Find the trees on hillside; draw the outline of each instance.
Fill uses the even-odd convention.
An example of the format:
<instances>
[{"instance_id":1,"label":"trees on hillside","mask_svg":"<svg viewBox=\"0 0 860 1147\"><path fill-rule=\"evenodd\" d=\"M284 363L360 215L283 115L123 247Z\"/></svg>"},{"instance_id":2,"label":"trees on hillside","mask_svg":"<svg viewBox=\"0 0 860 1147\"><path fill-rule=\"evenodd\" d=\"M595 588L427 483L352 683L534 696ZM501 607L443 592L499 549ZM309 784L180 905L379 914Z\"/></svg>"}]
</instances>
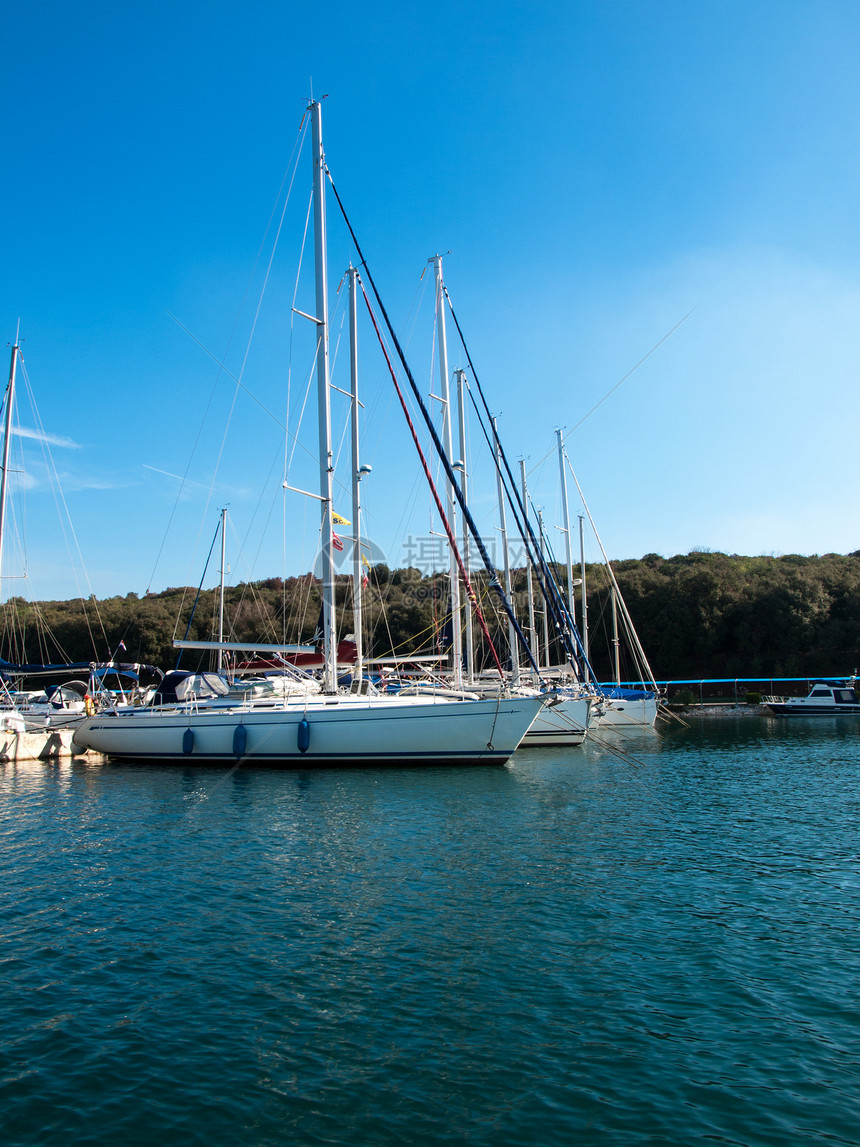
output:
<instances>
[{"instance_id":1,"label":"trees on hillside","mask_svg":"<svg viewBox=\"0 0 860 1147\"><path fill-rule=\"evenodd\" d=\"M613 570L657 679L831 675L849 673L860 665L860 553L809 557L796 555L747 557L707 551L665 558L655 554L613 563ZM218 591L179 587L140 597L134 594L99 600L29 603L17 597L4 604L3 656L10 660L108 660L124 642L121 659L171 667L178 661L173 637L208 640L217 635ZM437 651L445 636L447 589L445 576L379 565L370 571L364 606L365 649L372 655ZM319 621L320 584L310 575L286 579L272 578L228 588L224 607L227 639L268 642L310 642ZM611 607L609 583L601 566L587 567L589 629L592 662L602 680L611 677ZM507 634L507 622L498 616L483 573L473 579L492 634ZM339 577L336 593L339 633L353 630L350 581ZM514 584L524 620L525 579L515 573ZM181 663L191 668L206 660L185 652Z\"/></svg>"}]
</instances>

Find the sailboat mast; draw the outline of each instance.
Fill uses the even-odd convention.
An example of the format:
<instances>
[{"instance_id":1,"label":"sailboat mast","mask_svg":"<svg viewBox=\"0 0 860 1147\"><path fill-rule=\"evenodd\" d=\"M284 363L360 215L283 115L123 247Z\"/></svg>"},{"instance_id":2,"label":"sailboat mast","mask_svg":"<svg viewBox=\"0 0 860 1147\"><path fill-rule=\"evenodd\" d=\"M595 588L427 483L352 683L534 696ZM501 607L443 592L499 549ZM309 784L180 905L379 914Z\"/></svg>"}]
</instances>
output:
<instances>
[{"instance_id":1,"label":"sailboat mast","mask_svg":"<svg viewBox=\"0 0 860 1147\"><path fill-rule=\"evenodd\" d=\"M219 623L218 636L219 648L217 652L217 671L221 673L223 665L224 617L225 573L226 567L226 518L227 510L224 506L221 513L221 552L220 575L219 612Z\"/></svg>"},{"instance_id":2,"label":"sailboat mast","mask_svg":"<svg viewBox=\"0 0 860 1147\"><path fill-rule=\"evenodd\" d=\"M585 659L589 661L589 645L587 611L587 601L586 570L584 544L584 515L579 514L580 556L581 590L581 617L583 648Z\"/></svg>"},{"instance_id":3,"label":"sailboat mast","mask_svg":"<svg viewBox=\"0 0 860 1147\"><path fill-rule=\"evenodd\" d=\"M527 586L529 626L529 634L536 660L540 661L535 619L535 615L533 591L532 562L529 558L527 539L523 535L523 550L526 556ZM522 498L524 514L528 515L528 498L525 459L520 459L520 467Z\"/></svg>"},{"instance_id":4,"label":"sailboat mast","mask_svg":"<svg viewBox=\"0 0 860 1147\"><path fill-rule=\"evenodd\" d=\"M457 380L459 456L460 466L460 483L464 501L468 504L468 485L465 392L467 383L465 373L461 368L454 372ZM475 655L472 610L467 607L465 613L466 663L466 675L469 681L473 679L475 668ZM467 577L470 577L470 550L468 526L464 517L462 531L462 558Z\"/></svg>"},{"instance_id":5,"label":"sailboat mast","mask_svg":"<svg viewBox=\"0 0 860 1147\"><path fill-rule=\"evenodd\" d=\"M575 620L575 607L573 591L572 553L567 489L563 440L561 428L556 430L558 446L562 499L562 507L566 548L566 557L568 600L571 618Z\"/></svg>"},{"instance_id":6,"label":"sailboat mast","mask_svg":"<svg viewBox=\"0 0 860 1147\"><path fill-rule=\"evenodd\" d=\"M550 668L549 622L548 624L548 602L545 596L543 604L542 613L544 640L544 654L545 658L544 665L546 669ZM538 513L539 533L541 554L544 564L546 560L545 553L545 535L543 517L542 513L539 509Z\"/></svg>"},{"instance_id":7,"label":"sailboat mast","mask_svg":"<svg viewBox=\"0 0 860 1147\"><path fill-rule=\"evenodd\" d=\"M353 679L360 681L363 673L362 606L363 575L362 570L361 537L360 482L362 476L359 453L358 347L357 308L357 269L350 265L348 270L349 294L349 333L351 388L352 473L353 581L353 624L356 655Z\"/></svg>"},{"instance_id":8,"label":"sailboat mast","mask_svg":"<svg viewBox=\"0 0 860 1147\"><path fill-rule=\"evenodd\" d=\"M321 518L321 546L324 662L323 687L326 692L336 692L335 582L332 539L333 456L331 443L330 380L325 192L325 160L322 141L321 103L313 100L310 104L312 127L314 231L317 343L317 371Z\"/></svg>"},{"instance_id":9,"label":"sailboat mast","mask_svg":"<svg viewBox=\"0 0 860 1147\"><path fill-rule=\"evenodd\" d=\"M505 592L513 607L510 564L507 540L505 501L505 493L502 477L500 451L498 439L496 419L492 418L492 422L496 443L497 495L498 493L500 533L502 548ZM516 687L520 681L519 652L516 630L513 621L509 619L509 641L512 675L512 682Z\"/></svg>"},{"instance_id":10,"label":"sailboat mast","mask_svg":"<svg viewBox=\"0 0 860 1147\"><path fill-rule=\"evenodd\" d=\"M16 338L11 350L11 356L9 380L6 393L6 407L2 470L2 478L0 478L0 575L2 575L3 540L4 536L7 499L7 492L12 423L14 391L19 345L18 336L16 331ZM0 579L0 588L3 583Z\"/></svg>"},{"instance_id":11,"label":"sailboat mast","mask_svg":"<svg viewBox=\"0 0 860 1147\"><path fill-rule=\"evenodd\" d=\"M443 415L442 432L442 443L448 459L453 458L450 391L442 268L442 255L435 255L430 261L434 264L436 289L436 309L439 345L440 386ZM450 611L452 631L452 646L451 650L454 687L462 687L462 636L461 629L459 572L457 560L452 548L449 546L449 561ZM446 478L448 520L452 531L456 535L456 500L452 482Z\"/></svg>"}]
</instances>

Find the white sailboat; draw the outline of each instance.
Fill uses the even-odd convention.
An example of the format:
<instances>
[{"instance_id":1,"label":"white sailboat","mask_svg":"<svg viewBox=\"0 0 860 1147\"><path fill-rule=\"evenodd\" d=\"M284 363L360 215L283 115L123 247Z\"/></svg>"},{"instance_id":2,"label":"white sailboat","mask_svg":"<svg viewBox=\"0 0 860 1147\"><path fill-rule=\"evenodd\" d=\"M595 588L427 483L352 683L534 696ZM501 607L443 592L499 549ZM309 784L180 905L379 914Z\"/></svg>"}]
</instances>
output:
<instances>
[{"instance_id":1,"label":"white sailboat","mask_svg":"<svg viewBox=\"0 0 860 1147\"><path fill-rule=\"evenodd\" d=\"M592 686L584 685L572 659L560 666L549 666L550 646L547 616L549 602L545 600L542 684L551 680L553 702L542 710L524 738L522 747L568 747L581 745L595 724L602 709L599 698ZM494 440L496 444L496 467L501 535L505 566L505 583L510 586L510 576L504 503L504 485L502 477L502 454L495 421L491 419ZM540 659L540 647L535 620L531 561L526 561L530 646L536 658ZM524 461L520 462L521 504L525 515L530 511ZM512 665L515 678L520 679L521 671L516 654L518 648L515 637L511 633ZM573 624L573 606L571 601L568 618L559 617L560 624L566 626L570 637ZM527 540L522 536L523 549L528 553ZM538 684L538 675L532 672L532 683ZM571 586L572 573L568 562L568 579ZM541 546L543 539L542 524L540 528ZM527 532L525 517L522 531Z\"/></svg>"},{"instance_id":2,"label":"white sailboat","mask_svg":"<svg viewBox=\"0 0 860 1147\"><path fill-rule=\"evenodd\" d=\"M0 762L10 762L57 759L86 751L73 743L74 726L85 716L83 697L75 698L71 693L57 698L53 704L44 695L38 698L11 692L5 679L0 686ZM3 556L8 490L8 480L17 366L21 350L17 334L11 349L10 373L5 396L5 414L2 471L0 475L0 584L2 584Z\"/></svg>"},{"instance_id":3,"label":"white sailboat","mask_svg":"<svg viewBox=\"0 0 860 1147\"><path fill-rule=\"evenodd\" d=\"M592 698L576 685L549 693L537 674L520 665L524 650L518 635L522 633L512 614L508 619L508 645L510 652L510 679L507 688L522 695L546 698L549 702L541 711L523 739L522 748L549 745L566 746L582 744L592 717ZM450 675L453 689L465 689L485 698L496 694L501 687L497 679L488 682L475 675L474 639L471 627L471 612L465 611L465 627L461 626L461 611L458 565L449 546L449 612L451 628ZM442 256L437 254L428 261L434 265L436 288L436 319L442 415L442 440L448 456L452 457L453 413L449 380L445 300L448 296L443 283ZM489 419L495 444L495 463L504 592L513 605L506 514L506 495L500 444L495 417ZM466 379L464 370L456 370L459 441L459 459L453 466L460 474L461 491L466 502L468 479L465 402ZM447 484L449 522L455 526L455 503L451 480ZM468 561L469 539L465 521L463 525L463 558ZM465 680L464 675L462 628L465 628ZM532 623L530 647L537 648ZM524 505L528 495L523 488Z\"/></svg>"},{"instance_id":4,"label":"white sailboat","mask_svg":"<svg viewBox=\"0 0 860 1147\"><path fill-rule=\"evenodd\" d=\"M576 680L567 684L559 683L556 692L556 703L542 711L527 733L523 743L525 747L562 746L579 746L587 737L588 729L594 725L597 713L596 696ZM538 647L536 629L534 623L531 578L531 566L527 563L529 583L528 595L530 610L530 630L534 650ZM528 498L524 462L520 467L523 507L528 513ZM499 497L502 508L501 469L500 464L497 468L500 486ZM525 537L522 543L525 549Z\"/></svg>"},{"instance_id":5,"label":"white sailboat","mask_svg":"<svg viewBox=\"0 0 860 1147\"><path fill-rule=\"evenodd\" d=\"M192 697L144 708L113 708L85 720L75 734L76 744L113 756L163 762L247 763L306 767L318 765L504 763L513 753L543 706L544 698L502 694L493 698L472 700L441 696L358 695L340 692L337 685L333 537L333 462L330 407L325 181L320 102L309 103L312 128L317 350L317 382L319 433L324 667L321 692L303 691L270 700Z\"/></svg>"},{"instance_id":6,"label":"white sailboat","mask_svg":"<svg viewBox=\"0 0 860 1147\"><path fill-rule=\"evenodd\" d=\"M605 705L599 723L601 728L607 731L630 732L640 729L652 729L658 716L659 692L655 682L650 689L627 687L622 686L619 654L620 642L618 621L619 603L624 604L608 561L607 565L612 581L610 590L612 611L612 634L614 681L612 686L604 685ZM646 660L647 672L651 672Z\"/></svg>"},{"instance_id":7,"label":"white sailboat","mask_svg":"<svg viewBox=\"0 0 860 1147\"><path fill-rule=\"evenodd\" d=\"M630 732L653 729L658 715L660 695L654 676L623 598L620 588L574 472L570 469L601 553L610 584L613 684L601 683L603 698L597 723L602 732ZM557 431L567 545L568 587L571 611L574 610L569 518L567 509L566 486L566 470L570 465L564 447L561 429ZM589 657L589 639L584 532L584 516L579 515L581 619L585 657ZM622 685L619 652L621 646L619 616L643 687L626 687Z\"/></svg>"}]
</instances>

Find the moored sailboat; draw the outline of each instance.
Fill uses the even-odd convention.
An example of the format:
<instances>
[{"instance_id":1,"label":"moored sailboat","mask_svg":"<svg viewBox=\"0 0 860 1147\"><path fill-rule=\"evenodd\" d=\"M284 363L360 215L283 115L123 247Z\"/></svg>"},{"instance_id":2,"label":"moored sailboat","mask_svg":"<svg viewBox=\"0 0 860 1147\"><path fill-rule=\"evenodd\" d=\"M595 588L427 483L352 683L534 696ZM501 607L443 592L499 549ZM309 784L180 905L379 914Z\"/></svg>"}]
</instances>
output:
<instances>
[{"instance_id":1,"label":"moored sailboat","mask_svg":"<svg viewBox=\"0 0 860 1147\"><path fill-rule=\"evenodd\" d=\"M639 730L653 730L658 714L660 695L654 676L628 611L612 567L585 501L584 495L565 451L562 433L559 428L556 432L561 478L567 548L568 590L571 614L574 610L569 514L567 509L566 470L570 470L602 555L604 566L610 585L611 621L611 658L613 670L613 682L598 684L602 700L598 722L601 732L631 732ZM584 517L580 514L579 521L581 618L585 659L589 659L589 635L584 534ZM641 687L623 687L621 679L619 616L623 626L636 669L642 683Z\"/></svg>"},{"instance_id":2,"label":"moored sailboat","mask_svg":"<svg viewBox=\"0 0 860 1147\"><path fill-rule=\"evenodd\" d=\"M79 705L73 696L58 696L52 704L46 695L44 703L9 690L10 673L4 671L0 676L0 762L57 759L86 751L73 743L74 725L85 716L82 696ZM2 579L9 468L17 366L21 354L17 335L11 349L10 373L4 399L5 413L2 467L0 474L0 579Z\"/></svg>"},{"instance_id":3,"label":"moored sailboat","mask_svg":"<svg viewBox=\"0 0 860 1147\"><path fill-rule=\"evenodd\" d=\"M322 691L304 691L272 699L191 698L135 709L115 707L86 719L75 733L75 744L114 756L165 762L246 763L308 767L314 765L500 763L510 758L544 704L544 697L505 694L481 700L444 696L357 695L338 691L333 542L333 460L330 407L325 179L327 172L323 150L320 103L313 100L309 106L312 127L314 234L317 344L316 354L320 481L322 586Z\"/></svg>"},{"instance_id":4,"label":"moored sailboat","mask_svg":"<svg viewBox=\"0 0 860 1147\"><path fill-rule=\"evenodd\" d=\"M522 495L516 488L498 435L497 420L491 415L442 278L442 256L437 254L429 260L434 265L436 284L435 326L437 331L443 440L448 457L452 457L452 400L449 386L445 302L448 304L485 411L486 422L477 405L478 421L493 456L498 503L503 589L495 569L491 569L483 554L490 576L489 582L506 601L509 668L505 686L477 671L475 642L469 609L461 621L459 577L453 542L450 546L449 599L445 629L450 640L450 682L454 689L464 688L484 697L496 695L501 687L522 695L543 696L547 702L523 739L523 748L545 745L581 745L592 719L592 696L581 684L573 650L573 626L562 610L555 615L567 657L565 688L549 687L538 665L533 616L528 637L514 612L508 538L506 505L508 505L521 532L523 549L526 554L531 599L532 560L536 558L536 540L528 522L527 494L523 483ZM458 410L459 460L453 464L447 480L449 522L454 523L455 491L463 512L463 555L467 566L462 572L464 582L468 582L467 486L469 478L465 401L467 386L465 370L455 371ZM542 593L552 593L548 586L549 570L545 567L536 570ZM459 488L454 478L454 470L459 471Z\"/></svg>"}]
</instances>

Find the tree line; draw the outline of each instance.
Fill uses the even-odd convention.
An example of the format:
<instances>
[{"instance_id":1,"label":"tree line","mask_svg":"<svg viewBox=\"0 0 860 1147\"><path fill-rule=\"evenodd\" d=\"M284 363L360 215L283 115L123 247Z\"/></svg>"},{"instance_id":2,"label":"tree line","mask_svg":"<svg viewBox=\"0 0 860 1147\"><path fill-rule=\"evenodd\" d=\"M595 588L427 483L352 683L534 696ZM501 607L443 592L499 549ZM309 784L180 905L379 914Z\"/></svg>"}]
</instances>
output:
<instances>
[{"instance_id":1,"label":"tree line","mask_svg":"<svg viewBox=\"0 0 860 1147\"><path fill-rule=\"evenodd\" d=\"M745 557L717 552L695 551L667 558L656 554L612 563L612 569L656 679L757 678L847 674L860 665L860 553ZM6 660L16 662L122 661L174 668L179 657L173 639L211 640L218 635L219 591L174 587L157 593L82 600L29 602L17 596L4 603L0 651ZM447 608L447 576L441 573L424 574L414 567L392 570L380 563L366 573L363 634L366 653L373 656L440 651L450 642ZM320 584L310 574L286 579L271 578L230 587L225 591L224 614L225 641L312 643L320 615ZM601 680L612 677L611 592L605 569L596 564L586 566L587 604L591 660ZM491 635L501 649L506 644L507 622L496 607L484 574L473 579ZM352 590L348 577L338 577L336 588L339 633L352 632ZM526 570L513 574L513 597L522 626L529 626ZM191 669L206 663L204 655L184 652L180 664ZM637 675L622 641L622 679ZM534 628L542 641L543 619L538 602ZM549 624L551 659L559 659ZM477 627L480 656L489 656ZM556 569L560 586L566 585L566 572ZM581 602L576 600L576 617L581 622Z\"/></svg>"}]
</instances>

